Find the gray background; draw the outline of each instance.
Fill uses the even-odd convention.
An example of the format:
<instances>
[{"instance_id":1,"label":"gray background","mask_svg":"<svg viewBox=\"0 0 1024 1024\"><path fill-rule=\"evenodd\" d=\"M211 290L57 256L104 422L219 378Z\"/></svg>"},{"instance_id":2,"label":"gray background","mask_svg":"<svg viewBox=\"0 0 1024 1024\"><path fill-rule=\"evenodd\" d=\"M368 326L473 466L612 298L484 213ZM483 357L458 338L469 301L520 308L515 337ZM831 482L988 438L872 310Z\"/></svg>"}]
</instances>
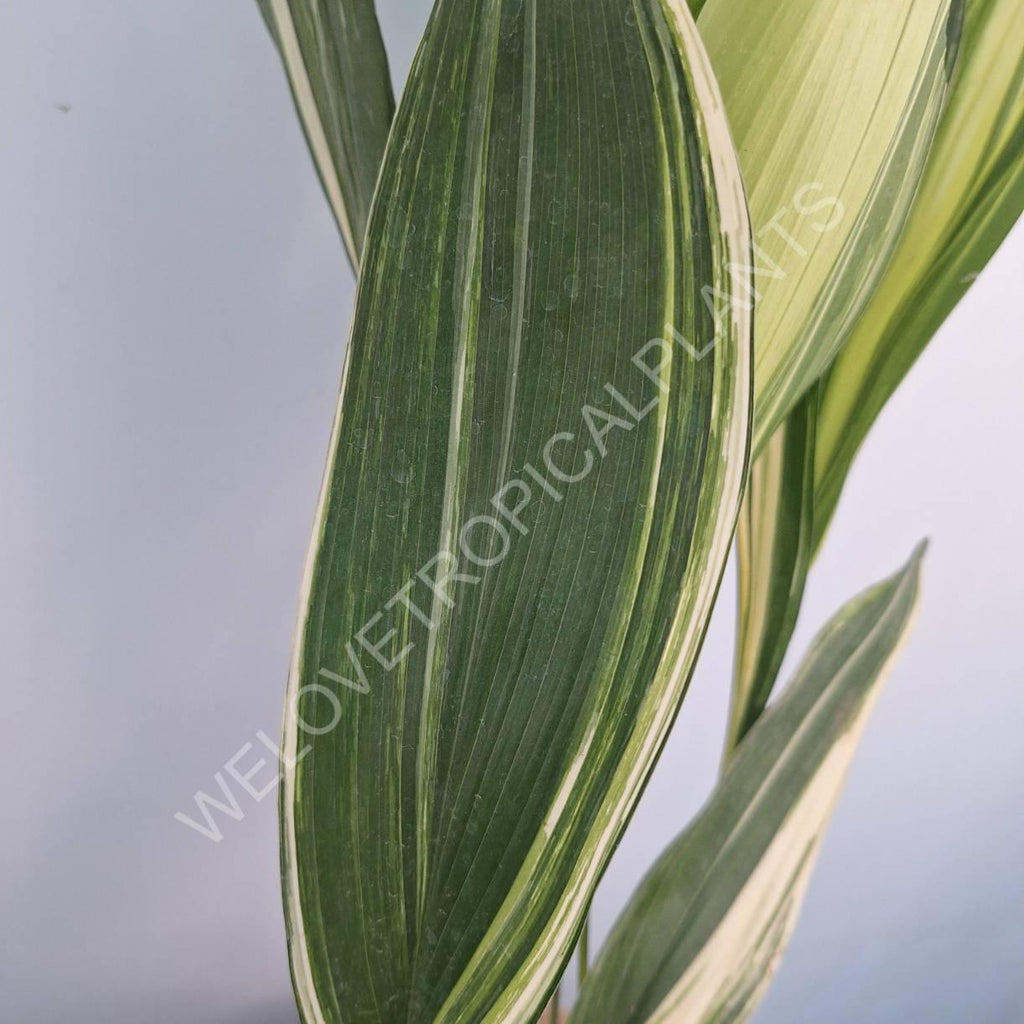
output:
<instances>
[{"instance_id":1,"label":"gray background","mask_svg":"<svg viewBox=\"0 0 1024 1024\"><path fill-rule=\"evenodd\" d=\"M5 797L0 803L0 1018L5 1022L288 1024L292 1022L278 899L274 800L248 804L217 846L172 820L257 729L276 735L299 576L324 454L353 296L352 279L307 156L275 56L250 0L52 0L45 4L4 4L0 18L0 345L0 567ZM1020 297L1024 231L1017 229L886 412L857 466L812 585L796 648L851 594L899 564L922 533L933 537L920 624L871 722L825 847L798 932L757 1024L898 1022L1020 1024L1024 1010L1023 627L1024 581L1019 441L1023 425ZM597 898L594 927L599 937L652 857L700 804L713 781L724 724L734 598L731 574L701 664L672 741ZM403 78L426 15L426 0L379 3L398 81Z\"/></svg>"}]
</instances>

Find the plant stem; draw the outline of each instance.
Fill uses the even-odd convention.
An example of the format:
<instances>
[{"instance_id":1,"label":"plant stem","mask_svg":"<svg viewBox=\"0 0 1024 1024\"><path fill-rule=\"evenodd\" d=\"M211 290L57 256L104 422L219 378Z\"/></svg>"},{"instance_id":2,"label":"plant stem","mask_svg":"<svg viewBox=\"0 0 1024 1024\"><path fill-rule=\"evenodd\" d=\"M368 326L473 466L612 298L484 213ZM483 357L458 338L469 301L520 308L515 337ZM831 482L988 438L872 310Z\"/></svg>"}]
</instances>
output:
<instances>
[{"instance_id":1,"label":"plant stem","mask_svg":"<svg viewBox=\"0 0 1024 1024\"><path fill-rule=\"evenodd\" d=\"M561 981L556 988L549 1004L549 1010L548 1019L551 1024L558 1024L560 1013L560 1003Z\"/></svg>"},{"instance_id":2,"label":"plant stem","mask_svg":"<svg viewBox=\"0 0 1024 1024\"><path fill-rule=\"evenodd\" d=\"M589 943L589 915L585 918L578 944L578 979L581 987L587 975L589 963L588 951Z\"/></svg>"}]
</instances>

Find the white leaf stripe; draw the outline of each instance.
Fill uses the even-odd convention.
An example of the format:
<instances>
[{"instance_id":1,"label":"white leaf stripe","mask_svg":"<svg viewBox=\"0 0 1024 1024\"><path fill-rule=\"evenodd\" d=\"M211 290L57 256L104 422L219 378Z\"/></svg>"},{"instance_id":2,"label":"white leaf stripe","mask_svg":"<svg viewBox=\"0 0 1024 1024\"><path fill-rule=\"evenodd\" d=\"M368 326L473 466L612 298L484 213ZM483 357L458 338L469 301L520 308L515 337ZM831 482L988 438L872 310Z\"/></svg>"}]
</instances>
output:
<instances>
[{"instance_id":1,"label":"white leaf stripe","mask_svg":"<svg viewBox=\"0 0 1024 1024\"><path fill-rule=\"evenodd\" d=\"M497 60L497 11L501 0L481 0L489 10L484 20L488 33L479 45L473 68L471 89L476 98L469 115L469 138L473 153L464 181L458 186L461 194L467 196L471 211L468 217L463 210L457 245L456 288L460 291L459 308L455 325L456 349L452 387L453 398L447 445L443 504L438 551L453 551L456 547L455 533L462 512L461 501L465 486L466 456L463 433L471 428L474 415L472 381L469 368L475 358L483 234L483 189L490 124L491 96ZM443 653L437 646L440 629L429 634L419 742L417 772L417 915L423 915L429 866L429 837L436 784L436 747L432 738L437 735L442 706L437 693L444 670ZM430 617L433 622L449 621L440 592L435 593Z\"/></svg>"}]
</instances>

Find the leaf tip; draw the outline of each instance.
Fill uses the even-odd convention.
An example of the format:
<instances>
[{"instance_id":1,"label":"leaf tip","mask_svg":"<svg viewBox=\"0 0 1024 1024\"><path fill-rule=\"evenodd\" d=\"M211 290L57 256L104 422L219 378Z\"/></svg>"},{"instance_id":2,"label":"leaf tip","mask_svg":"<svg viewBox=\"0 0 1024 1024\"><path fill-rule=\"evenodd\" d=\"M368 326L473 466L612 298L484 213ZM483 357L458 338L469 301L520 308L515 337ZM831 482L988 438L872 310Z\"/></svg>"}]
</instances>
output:
<instances>
[{"instance_id":1,"label":"leaf tip","mask_svg":"<svg viewBox=\"0 0 1024 1024\"><path fill-rule=\"evenodd\" d=\"M924 537L917 542L911 554L908 564L908 568L912 567L917 568L922 563L931 543L930 537Z\"/></svg>"}]
</instances>

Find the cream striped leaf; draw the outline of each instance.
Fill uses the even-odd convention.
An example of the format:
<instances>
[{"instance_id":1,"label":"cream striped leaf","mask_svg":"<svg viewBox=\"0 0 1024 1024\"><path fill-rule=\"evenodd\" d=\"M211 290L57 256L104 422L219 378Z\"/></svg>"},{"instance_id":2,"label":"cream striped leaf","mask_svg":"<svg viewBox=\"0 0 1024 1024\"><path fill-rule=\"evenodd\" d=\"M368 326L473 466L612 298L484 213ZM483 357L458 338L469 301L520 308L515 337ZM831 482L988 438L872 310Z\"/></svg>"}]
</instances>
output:
<instances>
[{"instance_id":1,"label":"cream striped leaf","mask_svg":"<svg viewBox=\"0 0 1024 1024\"><path fill-rule=\"evenodd\" d=\"M1024 7L1012 0L968 0L961 44L948 98L908 224L883 278L830 371L812 390L820 395L820 413L816 430L812 497L809 502L804 481L794 476L775 492L775 502L763 488L755 508L759 524L741 515L739 570L741 582L741 628L738 638L738 672L731 716L734 723L752 710L744 695L752 686L741 666L765 641L756 631L748 638L744 616L761 625L796 617L803 585L795 573L806 573L809 563L803 546L801 559L792 561L793 537L811 535L810 552L812 559L829 524L854 457L882 408L946 317L972 283L1024 209ZM767 452L783 444L782 435L803 429L799 406L792 424L787 421L768 444ZM751 474L755 481L767 475L756 460ZM786 520L792 533L788 537L773 526ZM748 517L754 513L754 502L747 502ZM764 676L765 697L772 681ZM745 603L761 611L745 612Z\"/></svg>"},{"instance_id":2,"label":"cream striped leaf","mask_svg":"<svg viewBox=\"0 0 1024 1024\"><path fill-rule=\"evenodd\" d=\"M256 0L285 66L297 112L317 171L353 267L358 269L372 198L395 107L386 55L372 0Z\"/></svg>"},{"instance_id":3,"label":"cream striped leaf","mask_svg":"<svg viewBox=\"0 0 1024 1024\"><path fill-rule=\"evenodd\" d=\"M817 401L817 379L844 345L897 243L931 144L960 38L963 1L915 0L840 6L824 0L800 0L780 11L767 4L748 14L744 0L710 0L700 20L735 129L750 198L755 237L757 307L753 492L746 501L739 533L739 629L726 754L738 743L766 703L796 623L813 548L815 469L808 463L818 442L807 424L808 408Z\"/></svg>"},{"instance_id":4,"label":"cream striped leaf","mask_svg":"<svg viewBox=\"0 0 1024 1024\"><path fill-rule=\"evenodd\" d=\"M725 100L747 186L755 239L754 289L756 301L754 453L758 454L778 425L835 357L887 262L916 189L946 90L949 64L956 45L962 0L867 0L842 4L829 0L793 0L783 5L755 0L708 0L698 22Z\"/></svg>"},{"instance_id":5,"label":"cream striped leaf","mask_svg":"<svg viewBox=\"0 0 1024 1024\"><path fill-rule=\"evenodd\" d=\"M655 863L621 916L584 984L571 1021L585 1024L737 1024L748 1019L763 994L790 937L823 836L863 728L888 669L908 631L917 600L923 545L900 573L848 603L819 633L787 691L759 720L739 748L703 811Z\"/></svg>"},{"instance_id":6,"label":"cream striped leaf","mask_svg":"<svg viewBox=\"0 0 1024 1024\"><path fill-rule=\"evenodd\" d=\"M721 101L695 26L682 0L440 1L434 9L393 127L368 232L345 375L305 580L286 710L281 840L294 989L305 1023L528 1021L538 1015L574 944L594 888L660 750L689 680L732 539L745 472L751 414L751 326L744 303L706 302L735 288L730 267L751 260L747 205Z\"/></svg>"},{"instance_id":7,"label":"cream striped leaf","mask_svg":"<svg viewBox=\"0 0 1024 1024\"><path fill-rule=\"evenodd\" d=\"M1018 0L968 0L962 45L951 94L907 228L885 276L824 383L815 472L815 548L821 542L855 455L877 416L947 316L969 288L1024 210L1024 5Z\"/></svg>"}]
</instances>

